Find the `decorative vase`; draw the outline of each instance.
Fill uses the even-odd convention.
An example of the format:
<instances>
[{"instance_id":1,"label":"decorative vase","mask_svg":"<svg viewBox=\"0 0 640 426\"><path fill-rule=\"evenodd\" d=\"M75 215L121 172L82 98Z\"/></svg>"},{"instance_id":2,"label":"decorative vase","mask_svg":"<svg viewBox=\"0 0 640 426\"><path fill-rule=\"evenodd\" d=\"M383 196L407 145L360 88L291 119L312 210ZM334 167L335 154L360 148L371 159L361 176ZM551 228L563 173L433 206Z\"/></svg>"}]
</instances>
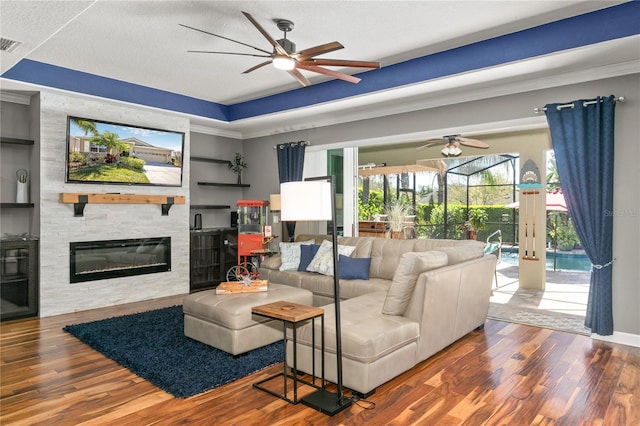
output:
<instances>
[{"instance_id":1,"label":"decorative vase","mask_svg":"<svg viewBox=\"0 0 640 426\"><path fill-rule=\"evenodd\" d=\"M21 169L16 172L17 180L16 199L16 203L29 203L28 173L25 169Z\"/></svg>"},{"instance_id":2,"label":"decorative vase","mask_svg":"<svg viewBox=\"0 0 640 426\"><path fill-rule=\"evenodd\" d=\"M237 174L237 184L242 184L242 175L240 171L238 171Z\"/></svg>"},{"instance_id":3,"label":"decorative vase","mask_svg":"<svg viewBox=\"0 0 640 426\"><path fill-rule=\"evenodd\" d=\"M389 231L389 237L392 239L396 239L400 240L404 239L404 233L401 231Z\"/></svg>"},{"instance_id":4,"label":"decorative vase","mask_svg":"<svg viewBox=\"0 0 640 426\"><path fill-rule=\"evenodd\" d=\"M29 203L28 184L27 182L21 182L17 181L16 203Z\"/></svg>"}]
</instances>

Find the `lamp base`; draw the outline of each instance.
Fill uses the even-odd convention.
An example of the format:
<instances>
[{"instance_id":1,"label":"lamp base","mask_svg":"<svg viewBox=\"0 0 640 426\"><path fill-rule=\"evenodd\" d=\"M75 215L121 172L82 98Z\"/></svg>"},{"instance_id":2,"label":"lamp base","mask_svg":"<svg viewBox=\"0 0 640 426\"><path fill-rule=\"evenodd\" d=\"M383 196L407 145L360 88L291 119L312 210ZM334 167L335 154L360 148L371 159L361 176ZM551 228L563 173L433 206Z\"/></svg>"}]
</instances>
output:
<instances>
[{"instance_id":1,"label":"lamp base","mask_svg":"<svg viewBox=\"0 0 640 426\"><path fill-rule=\"evenodd\" d=\"M350 398L346 398L343 396L340 400L338 394L329 392L323 389L319 389L319 390L302 398L301 402L305 405L327 415L332 416L352 405L352 401Z\"/></svg>"}]
</instances>

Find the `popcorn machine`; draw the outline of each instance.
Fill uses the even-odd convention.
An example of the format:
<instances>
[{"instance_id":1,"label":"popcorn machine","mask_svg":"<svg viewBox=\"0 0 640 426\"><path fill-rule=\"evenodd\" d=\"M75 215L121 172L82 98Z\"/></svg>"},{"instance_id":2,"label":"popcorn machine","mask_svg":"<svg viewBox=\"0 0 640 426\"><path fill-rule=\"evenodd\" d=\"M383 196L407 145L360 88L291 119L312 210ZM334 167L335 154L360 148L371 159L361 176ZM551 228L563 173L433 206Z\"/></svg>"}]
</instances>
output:
<instances>
[{"instance_id":1,"label":"popcorn machine","mask_svg":"<svg viewBox=\"0 0 640 426\"><path fill-rule=\"evenodd\" d=\"M243 276L249 275L253 278L258 278L258 274L259 262L272 253L268 245L276 238L271 233L271 227L268 222L269 216L269 201L263 200L237 200L238 212L238 264L229 270L227 277L228 281L242 280ZM258 259L256 264L254 258Z\"/></svg>"}]
</instances>

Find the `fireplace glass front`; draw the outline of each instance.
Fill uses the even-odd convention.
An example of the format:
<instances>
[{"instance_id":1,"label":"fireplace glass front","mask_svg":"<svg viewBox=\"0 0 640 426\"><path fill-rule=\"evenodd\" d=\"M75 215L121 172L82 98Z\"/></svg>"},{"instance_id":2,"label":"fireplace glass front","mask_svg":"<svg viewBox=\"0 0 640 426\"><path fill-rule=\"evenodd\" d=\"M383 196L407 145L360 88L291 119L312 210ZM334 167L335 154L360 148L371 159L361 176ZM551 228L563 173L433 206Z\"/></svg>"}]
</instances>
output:
<instances>
[{"instance_id":1,"label":"fireplace glass front","mask_svg":"<svg viewBox=\"0 0 640 426\"><path fill-rule=\"evenodd\" d=\"M156 238L116 240L81 242L70 242L70 282L74 283L97 280L169 271L171 270L171 237L160 237Z\"/></svg>"}]
</instances>

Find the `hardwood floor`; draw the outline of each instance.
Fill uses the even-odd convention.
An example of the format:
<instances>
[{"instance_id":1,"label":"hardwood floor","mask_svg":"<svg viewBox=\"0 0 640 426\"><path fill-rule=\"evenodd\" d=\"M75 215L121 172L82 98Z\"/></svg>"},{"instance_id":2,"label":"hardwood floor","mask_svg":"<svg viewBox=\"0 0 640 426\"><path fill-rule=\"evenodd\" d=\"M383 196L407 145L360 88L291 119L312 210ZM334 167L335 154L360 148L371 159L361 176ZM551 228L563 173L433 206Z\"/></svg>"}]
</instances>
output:
<instances>
[{"instance_id":1,"label":"hardwood floor","mask_svg":"<svg viewBox=\"0 0 640 426\"><path fill-rule=\"evenodd\" d=\"M640 425L640 349L592 340L585 336L489 320L484 330L474 332L402 375L380 387L368 400L376 404L374 409L365 409L362 401L331 418L300 404L294 406L252 387L252 383L279 370L281 364L205 393L185 399L176 399L91 349L61 329L65 325L182 303L181 296L40 319L29 319L0 324L1 338L0 364L1 372L0 423L4 425L113 425L170 425L183 424L206 425L460 425L519 425L578 424Z\"/></svg>"}]
</instances>

